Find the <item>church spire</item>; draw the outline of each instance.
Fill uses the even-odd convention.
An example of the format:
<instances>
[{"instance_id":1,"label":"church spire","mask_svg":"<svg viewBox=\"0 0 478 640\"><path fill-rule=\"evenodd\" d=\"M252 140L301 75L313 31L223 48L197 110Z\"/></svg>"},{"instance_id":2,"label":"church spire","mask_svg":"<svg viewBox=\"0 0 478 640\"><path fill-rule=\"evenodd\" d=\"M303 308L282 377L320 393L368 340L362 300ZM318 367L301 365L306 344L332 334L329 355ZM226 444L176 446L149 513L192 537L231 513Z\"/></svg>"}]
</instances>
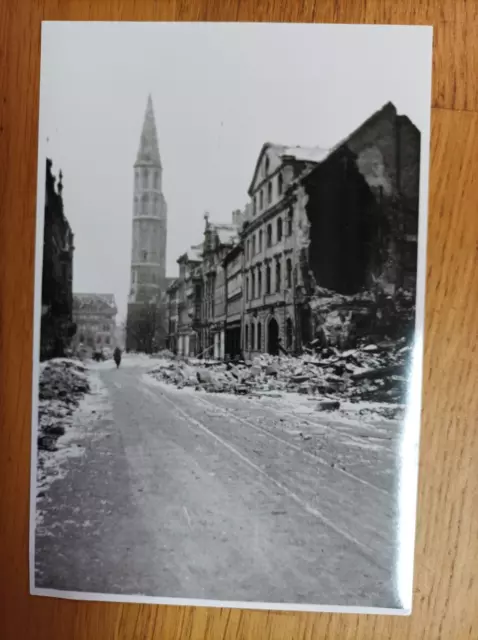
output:
<instances>
[{"instance_id":1,"label":"church spire","mask_svg":"<svg viewBox=\"0 0 478 640\"><path fill-rule=\"evenodd\" d=\"M155 121L152 99L151 94L149 94L148 98L143 127L140 139L140 143L136 160L135 166L144 165L156 166L161 167L161 161L159 152L157 131Z\"/></svg>"}]
</instances>

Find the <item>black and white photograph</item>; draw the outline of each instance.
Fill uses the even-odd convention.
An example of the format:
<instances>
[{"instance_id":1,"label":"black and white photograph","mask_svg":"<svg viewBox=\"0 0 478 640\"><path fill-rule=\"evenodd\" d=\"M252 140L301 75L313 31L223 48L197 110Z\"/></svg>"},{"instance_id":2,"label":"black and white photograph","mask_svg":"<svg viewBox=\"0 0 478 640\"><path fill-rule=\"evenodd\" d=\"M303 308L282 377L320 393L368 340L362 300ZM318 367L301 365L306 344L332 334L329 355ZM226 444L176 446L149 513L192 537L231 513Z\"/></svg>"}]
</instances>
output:
<instances>
[{"instance_id":1,"label":"black and white photograph","mask_svg":"<svg viewBox=\"0 0 478 640\"><path fill-rule=\"evenodd\" d=\"M248 23L167 23L43 22L39 120L33 383L30 552L30 586L32 594L76 599L272 609L407 614L411 612L420 421L430 131L432 28L424 27Z\"/></svg>"}]
</instances>

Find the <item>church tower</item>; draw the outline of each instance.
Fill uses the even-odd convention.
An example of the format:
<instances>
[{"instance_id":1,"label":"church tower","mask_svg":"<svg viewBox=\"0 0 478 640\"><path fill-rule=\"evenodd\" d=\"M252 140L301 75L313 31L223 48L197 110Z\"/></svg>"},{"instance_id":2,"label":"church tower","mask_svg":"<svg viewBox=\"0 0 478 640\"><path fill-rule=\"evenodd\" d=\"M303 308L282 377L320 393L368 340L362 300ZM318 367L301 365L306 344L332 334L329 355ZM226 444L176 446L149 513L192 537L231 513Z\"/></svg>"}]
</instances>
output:
<instances>
[{"instance_id":1,"label":"church tower","mask_svg":"<svg viewBox=\"0 0 478 640\"><path fill-rule=\"evenodd\" d=\"M159 151L158 138L151 95L148 98L136 161L134 165L134 187L132 233L132 245L130 279L130 290L128 302L128 325L131 325L133 317L137 316L140 308L152 304L159 305L164 295L166 286L167 207L162 190L162 165ZM128 348L136 349L135 340L129 340Z\"/></svg>"}]
</instances>

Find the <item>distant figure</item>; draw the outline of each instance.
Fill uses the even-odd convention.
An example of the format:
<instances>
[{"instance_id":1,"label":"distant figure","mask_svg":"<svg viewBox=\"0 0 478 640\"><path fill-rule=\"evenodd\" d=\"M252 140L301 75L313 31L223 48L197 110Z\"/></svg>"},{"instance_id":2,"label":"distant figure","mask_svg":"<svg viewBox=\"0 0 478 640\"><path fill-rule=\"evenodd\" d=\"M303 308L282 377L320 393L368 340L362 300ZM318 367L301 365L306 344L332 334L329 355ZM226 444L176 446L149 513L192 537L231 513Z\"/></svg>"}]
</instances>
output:
<instances>
[{"instance_id":1,"label":"distant figure","mask_svg":"<svg viewBox=\"0 0 478 640\"><path fill-rule=\"evenodd\" d=\"M113 357L116 364L117 368L119 368L121 361L121 351L119 347L116 347L114 351L114 353Z\"/></svg>"}]
</instances>

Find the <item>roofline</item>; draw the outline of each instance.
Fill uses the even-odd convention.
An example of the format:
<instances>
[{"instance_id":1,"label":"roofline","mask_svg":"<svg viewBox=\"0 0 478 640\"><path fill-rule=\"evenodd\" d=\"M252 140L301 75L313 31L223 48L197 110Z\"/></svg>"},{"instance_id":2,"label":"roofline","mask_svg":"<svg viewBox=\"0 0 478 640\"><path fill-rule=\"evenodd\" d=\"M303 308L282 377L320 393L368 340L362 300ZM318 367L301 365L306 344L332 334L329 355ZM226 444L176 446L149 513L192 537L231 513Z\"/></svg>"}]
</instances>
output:
<instances>
[{"instance_id":1,"label":"roofline","mask_svg":"<svg viewBox=\"0 0 478 640\"><path fill-rule=\"evenodd\" d=\"M250 197L252 197L252 188L258 171L259 165L259 163L266 149L276 145L273 145L275 144L271 142L267 142L262 145L262 146L258 155L255 166L253 176L251 181L247 192Z\"/></svg>"}]
</instances>

